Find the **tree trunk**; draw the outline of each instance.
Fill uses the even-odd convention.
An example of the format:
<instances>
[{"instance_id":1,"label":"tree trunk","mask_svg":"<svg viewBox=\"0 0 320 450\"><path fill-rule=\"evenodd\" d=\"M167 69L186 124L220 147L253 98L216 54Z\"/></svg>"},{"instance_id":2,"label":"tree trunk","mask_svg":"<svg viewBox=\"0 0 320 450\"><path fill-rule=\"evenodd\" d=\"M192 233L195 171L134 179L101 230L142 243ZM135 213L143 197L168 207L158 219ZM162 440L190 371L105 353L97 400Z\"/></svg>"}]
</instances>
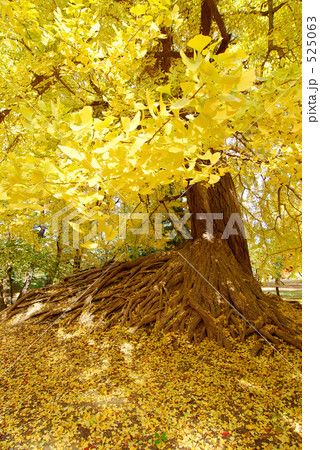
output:
<instances>
[{"instance_id":1,"label":"tree trunk","mask_svg":"<svg viewBox=\"0 0 320 450\"><path fill-rule=\"evenodd\" d=\"M3 302L8 306L12 304L12 294L13 296L12 289L12 274L13 268L11 265L7 270L6 274L2 281L2 288Z\"/></svg>"},{"instance_id":2,"label":"tree trunk","mask_svg":"<svg viewBox=\"0 0 320 450\"><path fill-rule=\"evenodd\" d=\"M207 187L201 183L197 183L190 188L187 192L187 197L189 209L192 214L191 223L191 234L194 239L203 238L210 239L214 236L220 239L225 240L233 254L245 272L252 275L252 271L244 227L241 217L240 206L237 199L235 187L231 175L228 173L214 185ZM208 220L200 219L198 215L209 215L216 214L216 218L207 216Z\"/></svg>"},{"instance_id":3,"label":"tree trunk","mask_svg":"<svg viewBox=\"0 0 320 450\"><path fill-rule=\"evenodd\" d=\"M275 287L276 291L276 295L280 297L280 285L283 285L284 284L278 276L276 279L275 277L275 283L276 289Z\"/></svg>"},{"instance_id":4,"label":"tree trunk","mask_svg":"<svg viewBox=\"0 0 320 450\"><path fill-rule=\"evenodd\" d=\"M2 287L1 285L0 294L0 312L6 308L7 306L4 302L3 296L2 293Z\"/></svg>"},{"instance_id":5,"label":"tree trunk","mask_svg":"<svg viewBox=\"0 0 320 450\"><path fill-rule=\"evenodd\" d=\"M61 257L62 249L60 245L60 236L58 236L58 238L56 242L56 256L54 264L49 274L45 284L47 286L52 284L58 271L60 263Z\"/></svg>"},{"instance_id":6,"label":"tree trunk","mask_svg":"<svg viewBox=\"0 0 320 450\"><path fill-rule=\"evenodd\" d=\"M33 274L34 270L35 269L31 268L26 278L23 286L16 300L16 301L18 300L27 293L29 287L33 277Z\"/></svg>"},{"instance_id":7,"label":"tree trunk","mask_svg":"<svg viewBox=\"0 0 320 450\"><path fill-rule=\"evenodd\" d=\"M80 249L76 249L75 252L73 268L74 273L75 272L79 270L80 270L81 266L81 262L82 256Z\"/></svg>"}]
</instances>

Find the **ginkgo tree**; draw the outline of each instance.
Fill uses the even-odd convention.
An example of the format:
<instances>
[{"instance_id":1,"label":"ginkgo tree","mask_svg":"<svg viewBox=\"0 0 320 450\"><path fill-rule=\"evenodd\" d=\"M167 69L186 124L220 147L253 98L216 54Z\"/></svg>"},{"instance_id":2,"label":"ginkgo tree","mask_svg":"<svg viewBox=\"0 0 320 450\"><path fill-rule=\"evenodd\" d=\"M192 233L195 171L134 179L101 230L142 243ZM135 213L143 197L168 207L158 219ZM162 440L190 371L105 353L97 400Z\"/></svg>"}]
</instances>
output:
<instances>
[{"instance_id":1,"label":"ginkgo tree","mask_svg":"<svg viewBox=\"0 0 320 450\"><path fill-rule=\"evenodd\" d=\"M185 331L189 340L215 339L222 347L230 348L232 339L244 339L256 331L274 343L278 337L300 348L299 326L283 313L277 297L266 296L253 276L241 212L245 213L253 249L269 245L271 252L287 253L299 261L301 172L300 25L301 6L299 0L277 4L272 0L254 3L207 0L196 2L152 0L137 2L76 1L54 4L4 1L2 11L0 86L2 93L0 119L2 130L1 168L3 172L0 194L4 210L49 209L52 199L75 204L84 215L90 210L90 221L98 224L99 235L91 242L81 244L85 248L97 248L100 239L120 243L118 218L124 213L144 213L150 222L149 237L156 239L162 226L158 219L161 213L183 232L184 242L178 249L165 250L165 241L154 246L163 250L128 262L113 261L106 266L69 277L65 284L45 291L31 291L2 314L8 319L32 305L26 317L42 321L67 311L69 321L90 315L109 326L119 324L137 328L154 324L156 331ZM272 225L279 242L272 247ZM236 189L242 192L241 205L237 198Z\"/></svg>"}]
</instances>

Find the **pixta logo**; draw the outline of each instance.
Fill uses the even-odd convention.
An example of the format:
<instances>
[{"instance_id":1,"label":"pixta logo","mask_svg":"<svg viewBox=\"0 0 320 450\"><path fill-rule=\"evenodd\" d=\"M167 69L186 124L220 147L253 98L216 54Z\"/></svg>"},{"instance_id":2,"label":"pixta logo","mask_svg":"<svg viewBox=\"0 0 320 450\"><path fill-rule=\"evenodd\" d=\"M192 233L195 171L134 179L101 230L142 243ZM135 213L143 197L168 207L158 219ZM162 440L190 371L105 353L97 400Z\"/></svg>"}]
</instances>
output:
<instances>
[{"instance_id":1,"label":"pixta logo","mask_svg":"<svg viewBox=\"0 0 320 450\"><path fill-rule=\"evenodd\" d=\"M71 203L66 206L55 213L53 216L52 222L53 236L57 239L60 234L62 245L69 246L70 244L70 228L72 228L72 242L71 246L75 249L79 249L81 244L86 243L97 235L98 227L98 222L92 219L96 212L94 211L84 211L79 209L75 204ZM80 239L81 231L81 225L87 222L91 222L90 231ZM61 218L61 227L59 227ZM61 217L66 214L68 216Z\"/></svg>"},{"instance_id":2,"label":"pixta logo","mask_svg":"<svg viewBox=\"0 0 320 450\"><path fill-rule=\"evenodd\" d=\"M192 218L192 213L185 213L181 218L173 213L155 213L152 217L147 213L128 213L118 215L118 231L114 239L126 240L128 234L149 236L150 232L150 224L152 218L154 240L159 240L164 238L170 240L175 238L179 232L185 240L193 239L187 226L188 221ZM72 229L72 247L78 249L83 244L96 237L98 232L98 222L92 218L96 213L96 211L84 211L79 209L75 204L71 203L54 214L52 224L53 232L56 239L60 233L62 245L70 246L70 226ZM229 218L220 239L227 239L233 235L241 235L245 239L249 238L239 213L232 213ZM202 236L210 241L214 236L214 221L223 219L223 213L196 213L196 220L200 220L205 221L205 230ZM90 230L80 240L80 234L82 236L81 225L90 222ZM164 233L164 224L171 223L173 229L169 235ZM134 228L129 226L128 221L140 221L140 225Z\"/></svg>"}]
</instances>

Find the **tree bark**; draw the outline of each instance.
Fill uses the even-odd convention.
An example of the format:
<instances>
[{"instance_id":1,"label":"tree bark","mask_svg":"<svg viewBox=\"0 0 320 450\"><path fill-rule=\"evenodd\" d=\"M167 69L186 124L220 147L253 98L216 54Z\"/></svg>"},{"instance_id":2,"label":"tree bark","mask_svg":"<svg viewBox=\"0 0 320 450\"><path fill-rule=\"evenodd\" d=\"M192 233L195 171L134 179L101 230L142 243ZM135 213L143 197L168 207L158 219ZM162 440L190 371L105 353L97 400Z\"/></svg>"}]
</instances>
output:
<instances>
[{"instance_id":1,"label":"tree bark","mask_svg":"<svg viewBox=\"0 0 320 450\"><path fill-rule=\"evenodd\" d=\"M2 281L2 288L3 302L8 306L12 304L12 277L13 266L9 266L7 270L6 274Z\"/></svg>"},{"instance_id":2,"label":"tree bark","mask_svg":"<svg viewBox=\"0 0 320 450\"><path fill-rule=\"evenodd\" d=\"M58 236L56 243L56 256L54 264L49 274L45 284L46 286L52 284L57 273L59 268L61 257L62 249L60 245L60 236Z\"/></svg>"},{"instance_id":3,"label":"tree bark","mask_svg":"<svg viewBox=\"0 0 320 450\"><path fill-rule=\"evenodd\" d=\"M3 296L1 291L3 290L1 288L0 290L0 294L1 292L0 299L0 312L6 308L7 306L4 302Z\"/></svg>"},{"instance_id":4,"label":"tree bark","mask_svg":"<svg viewBox=\"0 0 320 450\"><path fill-rule=\"evenodd\" d=\"M243 223L241 217L240 205L237 199L235 186L231 176L228 172L214 185L207 187L201 183L197 183L190 188L187 192L187 197L189 209L192 214L191 221L191 234L194 239L206 237L205 238L210 239L214 236L220 239L224 239L237 260L245 272L252 275L252 270L249 255L248 247ZM199 215L215 214L217 218L207 216L209 220L200 219ZM208 220L210 223L210 228L208 225Z\"/></svg>"},{"instance_id":5,"label":"tree bark","mask_svg":"<svg viewBox=\"0 0 320 450\"><path fill-rule=\"evenodd\" d=\"M161 69L165 75L166 79L171 66L171 59L170 55L171 47L173 43L171 32L169 27L161 27L161 32L167 36L165 39L162 39L162 50L163 56L161 59Z\"/></svg>"},{"instance_id":6,"label":"tree bark","mask_svg":"<svg viewBox=\"0 0 320 450\"><path fill-rule=\"evenodd\" d=\"M79 270L80 270L81 266L81 262L82 256L81 251L78 249L76 249L75 252L73 268L74 273L75 272Z\"/></svg>"},{"instance_id":7,"label":"tree bark","mask_svg":"<svg viewBox=\"0 0 320 450\"><path fill-rule=\"evenodd\" d=\"M16 300L16 301L18 300L27 293L29 287L33 277L34 270L35 269L31 268L26 278L23 286Z\"/></svg>"}]
</instances>

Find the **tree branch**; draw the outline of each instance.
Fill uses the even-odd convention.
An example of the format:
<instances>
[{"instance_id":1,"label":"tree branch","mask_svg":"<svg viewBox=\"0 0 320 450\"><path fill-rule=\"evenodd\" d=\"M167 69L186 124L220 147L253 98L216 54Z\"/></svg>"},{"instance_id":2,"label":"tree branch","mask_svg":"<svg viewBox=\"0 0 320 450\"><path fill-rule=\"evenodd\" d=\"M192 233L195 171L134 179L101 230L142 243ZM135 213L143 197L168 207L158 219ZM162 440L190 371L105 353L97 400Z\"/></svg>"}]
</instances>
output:
<instances>
[{"instance_id":1,"label":"tree branch","mask_svg":"<svg viewBox=\"0 0 320 450\"><path fill-rule=\"evenodd\" d=\"M283 3L277 7L273 9L273 0L268 0L268 10L266 15L268 16L268 48L265 59L264 60L261 66L261 77L263 74L264 66L267 61L269 56L272 51L277 51L278 54L280 59L284 57L284 52L282 48L274 44L272 36L271 36L274 29L274 13L280 9L280 7L284 6L287 2Z\"/></svg>"},{"instance_id":2,"label":"tree branch","mask_svg":"<svg viewBox=\"0 0 320 450\"><path fill-rule=\"evenodd\" d=\"M69 87L63 80L59 74L55 74L56 79L72 94L75 96L76 96L76 92L72 90L73 89Z\"/></svg>"},{"instance_id":3,"label":"tree branch","mask_svg":"<svg viewBox=\"0 0 320 450\"><path fill-rule=\"evenodd\" d=\"M210 28L208 31L208 23L210 18L210 24L213 18L217 25L219 29L222 39L222 41L216 54L223 53L227 48L231 38L231 34L227 32L227 30L223 19L217 7L215 0L204 0L202 5L201 16L201 28L203 35L210 35Z\"/></svg>"},{"instance_id":4,"label":"tree branch","mask_svg":"<svg viewBox=\"0 0 320 450\"><path fill-rule=\"evenodd\" d=\"M166 74L169 72L171 65L171 56L170 58L171 49L173 42L173 40L170 29L169 27L161 27L161 32L167 36L165 39L162 39L162 52L161 67L162 71Z\"/></svg>"},{"instance_id":5,"label":"tree branch","mask_svg":"<svg viewBox=\"0 0 320 450\"><path fill-rule=\"evenodd\" d=\"M1 164L7 157L10 151L18 142L21 136L21 134L18 134L18 136L17 134L11 144L10 143L5 151L5 154L3 158L0 161Z\"/></svg>"},{"instance_id":6,"label":"tree branch","mask_svg":"<svg viewBox=\"0 0 320 450\"><path fill-rule=\"evenodd\" d=\"M1 111L0 112L0 123L2 123L7 115L10 113L11 109L5 109Z\"/></svg>"}]
</instances>

